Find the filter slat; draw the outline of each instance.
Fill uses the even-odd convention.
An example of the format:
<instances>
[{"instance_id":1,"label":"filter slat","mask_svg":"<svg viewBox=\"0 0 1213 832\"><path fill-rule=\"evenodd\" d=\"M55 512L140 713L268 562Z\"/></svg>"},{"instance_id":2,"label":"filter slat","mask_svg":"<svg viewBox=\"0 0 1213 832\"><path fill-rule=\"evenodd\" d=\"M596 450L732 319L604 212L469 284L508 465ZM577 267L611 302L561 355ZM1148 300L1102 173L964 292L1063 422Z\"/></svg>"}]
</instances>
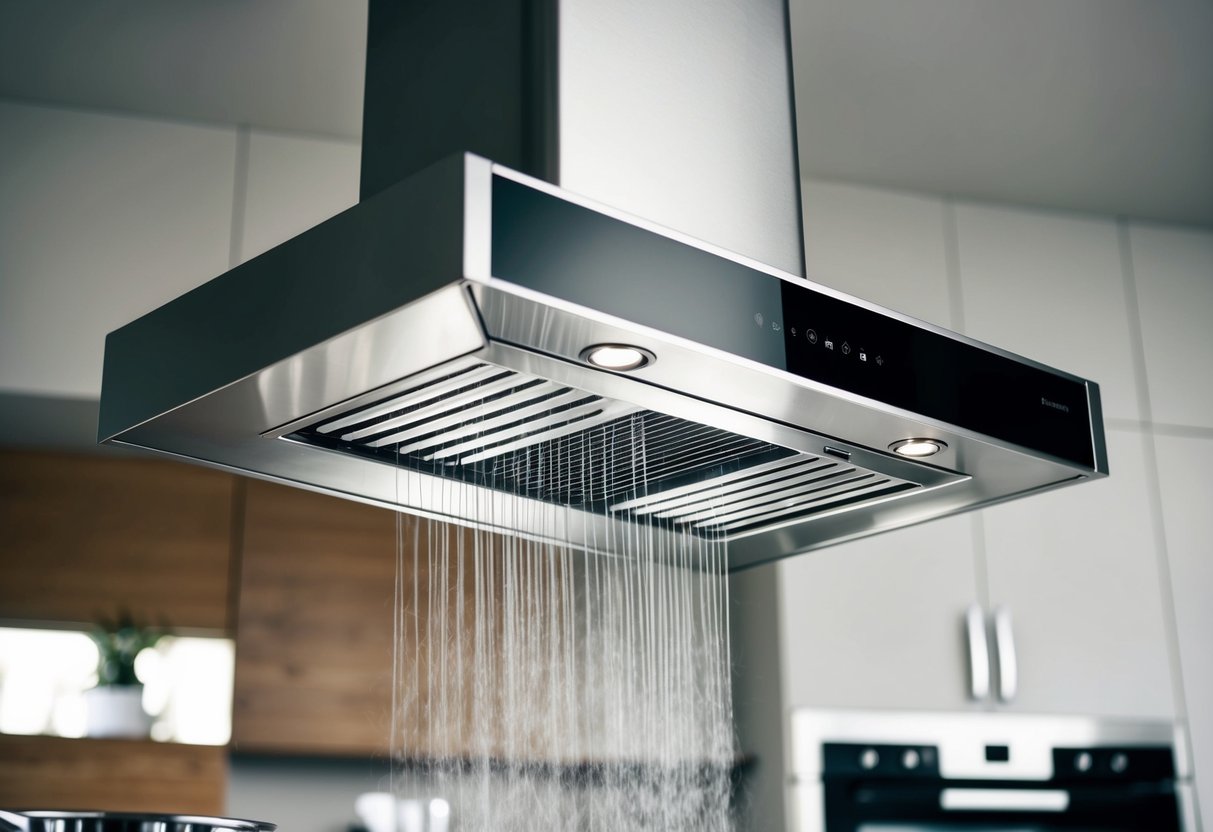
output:
<instances>
[{"instance_id":1,"label":"filter slat","mask_svg":"<svg viewBox=\"0 0 1213 832\"><path fill-rule=\"evenodd\" d=\"M437 398L427 398L427 402L400 415L388 418L367 427L342 435L342 441L353 442L381 433L387 430L423 421L433 416L461 410L508 391L540 384L542 380L509 374L501 376L496 376L467 388L454 388L457 392Z\"/></svg>"},{"instance_id":2,"label":"filter slat","mask_svg":"<svg viewBox=\"0 0 1213 832\"><path fill-rule=\"evenodd\" d=\"M435 446L436 442L445 445L507 425L525 421L531 417L577 402L587 403L598 398L577 390L554 386L528 389L514 396L508 396L494 402L492 406L502 408L489 413L492 417L481 420L469 414L466 410L445 419L429 421L425 426L409 429L378 438L369 443L373 447L395 446L414 436L419 436L418 441L399 447L396 452L405 455ZM453 429L443 430L448 422L457 426ZM433 437L440 430L441 436Z\"/></svg>"},{"instance_id":3,"label":"filter slat","mask_svg":"<svg viewBox=\"0 0 1213 832\"><path fill-rule=\"evenodd\" d=\"M840 482L795 496L769 502L748 509L721 514L715 517L701 520L696 525L726 527L736 524L740 521L754 522L796 513L807 506L851 493L860 490L866 490L887 484L888 480L870 472L847 478Z\"/></svg>"},{"instance_id":4,"label":"filter slat","mask_svg":"<svg viewBox=\"0 0 1213 832\"><path fill-rule=\"evenodd\" d=\"M672 518L678 523L697 522L707 518L719 519L732 514L778 502L795 499L864 477L873 476L870 472L833 466L824 470L819 470L812 474L795 478L795 482L778 483L737 496L733 499L725 501L704 501L699 503L693 511L685 510L657 514L656 517L663 519Z\"/></svg>"},{"instance_id":5,"label":"filter slat","mask_svg":"<svg viewBox=\"0 0 1213 832\"><path fill-rule=\"evenodd\" d=\"M625 521L668 525L704 536L733 536L800 517L885 498L920 485L837 460L774 445L768 442L656 412L469 358L439 367L398 383L408 388L380 401L339 414L285 437L481 485L551 503L603 513Z\"/></svg>"},{"instance_id":6,"label":"filter slat","mask_svg":"<svg viewBox=\"0 0 1213 832\"><path fill-rule=\"evenodd\" d=\"M783 468L802 465L818 458L796 456L791 458L786 458L748 468L688 485L665 490L658 493L635 498L611 505L610 511L624 511L688 495L692 495L700 491L725 486L738 480L762 475L768 472L777 472Z\"/></svg>"},{"instance_id":7,"label":"filter slat","mask_svg":"<svg viewBox=\"0 0 1213 832\"><path fill-rule=\"evenodd\" d=\"M847 506L857 506L878 499L883 499L917 487L913 483L883 479L875 485L861 485L847 491L834 495L834 499L810 501L793 509L765 514L746 520L737 521L717 528L719 532L736 532L761 527L767 524L806 515L823 513L830 510Z\"/></svg>"},{"instance_id":8,"label":"filter slat","mask_svg":"<svg viewBox=\"0 0 1213 832\"><path fill-rule=\"evenodd\" d=\"M601 412L587 417L576 422L525 437L510 443L461 458L461 464L471 464L521 448L563 437L615 419L640 409L618 402L606 402L596 405L602 408Z\"/></svg>"},{"instance_id":9,"label":"filter slat","mask_svg":"<svg viewBox=\"0 0 1213 832\"><path fill-rule=\"evenodd\" d=\"M810 457L757 477L736 480L670 500L665 500L634 509L635 514L652 514L659 518L689 514L723 502L731 503L770 492L784 490L803 482L808 482L839 466L835 462L823 461L816 457Z\"/></svg>"},{"instance_id":10,"label":"filter slat","mask_svg":"<svg viewBox=\"0 0 1213 832\"><path fill-rule=\"evenodd\" d=\"M562 426L572 421L580 421L602 413L605 405L601 399L593 399L579 406L553 413L545 409L543 418L531 419L516 427L508 425L476 434L468 440L450 445L431 442L429 448L421 451L427 461L436 460L447 460L452 457L461 457L461 463L467 463L462 458L464 454L481 451L498 444L503 450L512 450L543 441L540 436L550 429ZM512 437L517 437L514 441L510 441Z\"/></svg>"},{"instance_id":11,"label":"filter slat","mask_svg":"<svg viewBox=\"0 0 1213 832\"><path fill-rule=\"evenodd\" d=\"M331 421L325 422L315 429L322 433L329 433L403 409L406 405L400 402L406 402L415 397L418 391L431 387L435 381L461 377L465 380L469 378L487 378L500 369L473 360L467 360L453 364L449 364L420 373L405 381L411 385L407 389L379 403L359 408L349 414Z\"/></svg>"}]
</instances>

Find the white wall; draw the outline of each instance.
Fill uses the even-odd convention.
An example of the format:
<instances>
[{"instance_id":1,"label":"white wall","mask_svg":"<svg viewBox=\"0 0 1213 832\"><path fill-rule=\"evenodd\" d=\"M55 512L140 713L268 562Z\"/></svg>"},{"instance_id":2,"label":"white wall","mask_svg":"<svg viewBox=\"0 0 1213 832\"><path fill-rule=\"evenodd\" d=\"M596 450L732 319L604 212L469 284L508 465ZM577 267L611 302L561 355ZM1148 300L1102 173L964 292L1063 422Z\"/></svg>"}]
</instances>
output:
<instances>
[{"instance_id":1,"label":"white wall","mask_svg":"<svg viewBox=\"0 0 1213 832\"><path fill-rule=\"evenodd\" d=\"M356 202L360 153L358 142L283 135L235 128L39 106L0 100L0 339L0 391L96 400L101 388L102 346L107 333Z\"/></svg>"}]
</instances>

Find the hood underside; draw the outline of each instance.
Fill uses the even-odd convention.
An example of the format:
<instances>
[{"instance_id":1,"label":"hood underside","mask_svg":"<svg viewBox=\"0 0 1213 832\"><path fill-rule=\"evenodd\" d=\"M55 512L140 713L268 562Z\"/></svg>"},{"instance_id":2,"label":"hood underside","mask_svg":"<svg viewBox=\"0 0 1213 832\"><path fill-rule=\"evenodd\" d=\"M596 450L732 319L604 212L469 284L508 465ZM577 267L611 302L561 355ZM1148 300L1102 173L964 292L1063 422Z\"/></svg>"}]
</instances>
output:
<instances>
[{"instance_id":1,"label":"hood underside","mask_svg":"<svg viewBox=\"0 0 1213 832\"><path fill-rule=\"evenodd\" d=\"M1098 385L994 349L598 205L468 154L432 166L108 336L99 438L385 506L490 529L595 548L639 526L651 533L726 537L732 569L1106 474ZM628 373L599 369L581 359L587 347L600 344L634 345L656 359ZM902 458L889 447L908 438L931 439L943 449L927 461ZM457 508L443 495L453 481L461 484Z\"/></svg>"}]
</instances>

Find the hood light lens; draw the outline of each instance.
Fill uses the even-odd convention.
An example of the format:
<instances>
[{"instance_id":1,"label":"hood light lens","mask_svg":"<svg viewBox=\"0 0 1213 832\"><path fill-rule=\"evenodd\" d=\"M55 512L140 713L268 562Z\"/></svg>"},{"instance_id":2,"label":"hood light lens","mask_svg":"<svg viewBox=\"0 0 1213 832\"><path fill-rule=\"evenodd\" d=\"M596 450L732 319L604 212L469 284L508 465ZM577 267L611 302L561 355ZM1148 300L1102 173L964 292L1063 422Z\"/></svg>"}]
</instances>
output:
<instances>
[{"instance_id":1,"label":"hood light lens","mask_svg":"<svg viewBox=\"0 0 1213 832\"><path fill-rule=\"evenodd\" d=\"M901 455L916 458L932 456L947 447L946 443L935 439L913 438L899 441L891 444L888 448Z\"/></svg>"},{"instance_id":2,"label":"hood light lens","mask_svg":"<svg viewBox=\"0 0 1213 832\"><path fill-rule=\"evenodd\" d=\"M581 359L595 366L605 369L616 371L630 371L646 365L655 361L655 356L646 350L633 346L613 344L601 344L586 348L580 355Z\"/></svg>"}]
</instances>

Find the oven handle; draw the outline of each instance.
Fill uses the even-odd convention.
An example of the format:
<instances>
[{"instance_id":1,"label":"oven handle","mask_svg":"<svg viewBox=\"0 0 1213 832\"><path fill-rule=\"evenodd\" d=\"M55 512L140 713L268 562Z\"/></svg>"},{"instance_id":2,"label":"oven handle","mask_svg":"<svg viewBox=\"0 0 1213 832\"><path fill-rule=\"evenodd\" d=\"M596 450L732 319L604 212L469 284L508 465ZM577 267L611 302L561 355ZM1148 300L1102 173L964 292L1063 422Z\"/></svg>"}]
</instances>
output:
<instances>
[{"instance_id":1,"label":"oven handle","mask_svg":"<svg viewBox=\"0 0 1213 832\"><path fill-rule=\"evenodd\" d=\"M973 701L984 702L990 694L990 654L983 612L981 606L975 603L967 608L965 617L969 651L970 675L970 693Z\"/></svg>"},{"instance_id":2,"label":"oven handle","mask_svg":"<svg viewBox=\"0 0 1213 832\"><path fill-rule=\"evenodd\" d=\"M1013 811L1036 812L1064 812L1069 808L1070 794L1064 790L951 788L944 788L940 794L940 807L946 811Z\"/></svg>"}]
</instances>

